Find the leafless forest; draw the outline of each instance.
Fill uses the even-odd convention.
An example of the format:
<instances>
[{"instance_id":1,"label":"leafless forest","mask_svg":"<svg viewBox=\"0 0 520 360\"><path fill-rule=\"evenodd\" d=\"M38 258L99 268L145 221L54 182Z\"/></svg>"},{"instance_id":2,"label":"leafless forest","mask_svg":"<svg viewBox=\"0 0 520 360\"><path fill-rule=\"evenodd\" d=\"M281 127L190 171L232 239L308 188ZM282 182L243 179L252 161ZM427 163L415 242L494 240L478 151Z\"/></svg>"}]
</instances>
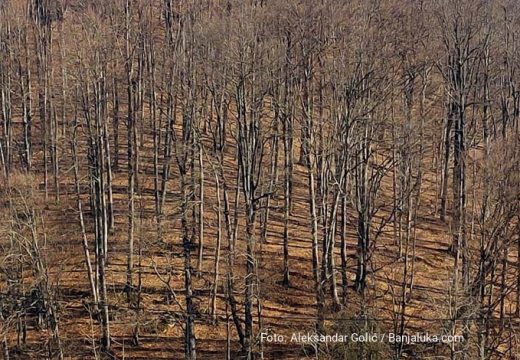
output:
<instances>
[{"instance_id":1,"label":"leafless forest","mask_svg":"<svg viewBox=\"0 0 520 360\"><path fill-rule=\"evenodd\" d=\"M7 359L435 359L516 359L520 357L520 128L520 1L510 0L0 0L0 357ZM290 334L421 333L463 335L463 342L293 343L261 342L261 333Z\"/></svg>"}]
</instances>

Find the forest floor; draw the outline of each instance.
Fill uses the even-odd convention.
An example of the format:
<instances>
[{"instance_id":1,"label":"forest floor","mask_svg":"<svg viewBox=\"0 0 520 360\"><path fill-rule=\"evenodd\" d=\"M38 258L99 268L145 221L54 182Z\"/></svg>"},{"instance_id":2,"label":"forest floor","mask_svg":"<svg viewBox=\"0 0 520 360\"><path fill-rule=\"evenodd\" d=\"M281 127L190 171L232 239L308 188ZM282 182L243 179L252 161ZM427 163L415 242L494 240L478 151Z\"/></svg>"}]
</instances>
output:
<instances>
[{"instance_id":1,"label":"forest floor","mask_svg":"<svg viewBox=\"0 0 520 360\"><path fill-rule=\"evenodd\" d=\"M164 222L164 242L157 242L153 212L153 159L143 155L136 205L136 233L137 251L134 281L141 277L142 296L139 310L135 311L135 298L129 303L123 292L126 278L127 220L123 215L126 211L126 175L124 171L114 172L114 189L116 230L109 237L109 256L108 277L113 345L112 352L117 358L136 359L178 359L183 357L183 338L181 310L158 274L165 280L168 265L173 269L170 283L181 304L183 300L183 279L180 240L180 223L175 213L179 203L178 182L174 171L168 185L167 216ZM274 197L266 242L257 246L258 268L263 328L273 333L290 337L294 333L306 333L313 329L316 313L312 276L310 226L305 168L297 165L294 176L294 206L290 224L290 287L281 286L283 271L283 199ZM43 212L46 236L45 249L53 285L59 284L60 334L66 353L73 353L77 359L93 358L93 346L99 337L99 326L89 311L89 289L84 262L72 180L61 178L59 203L53 202L52 190ZM438 187L434 172L425 165L423 192L417 216L413 294L408 303L406 324L409 332L440 334L445 319L449 318L446 296L453 270L453 257L449 252L449 223L440 221L436 209ZM231 338L230 352L236 356L239 350L236 333L224 300L225 258L221 264L216 322L209 314L209 307L216 243L216 199L214 177L209 169L205 179L204 255L201 272L194 280L196 306L200 314L196 323L197 351L201 359L222 359L226 351L228 331ZM399 309L393 300L401 291L404 258L398 259L398 248L395 241L393 222L389 222L378 239L374 252L366 299L375 305L369 317L376 319L381 332L394 332ZM348 218L349 305L339 313L328 314L326 323L333 328L335 323L347 323L357 317L361 299L352 287L355 275L357 245L354 214ZM310 353L307 347L298 343L264 343L265 358L305 358ZM48 340L49 334L30 325L23 357L40 347L41 342ZM240 250L235 270L237 290L243 288L244 262ZM384 178L381 191L382 197L392 192L391 173ZM38 188L37 197L43 198L43 177L40 172L32 181ZM139 346L132 344L132 334L136 323L140 324ZM124 152L120 149L120 169L125 169ZM225 175L233 180L236 175L230 166ZM239 249L244 249L244 239L238 236ZM89 231L92 235L92 220L87 215ZM194 253L192 264L195 268L198 254ZM239 311L243 294L238 291ZM234 154L230 152L226 161L232 162ZM20 174L20 182L28 181ZM388 216L383 209L380 216ZM83 200L87 204L87 193ZM336 251L339 260L339 246Z\"/></svg>"}]
</instances>

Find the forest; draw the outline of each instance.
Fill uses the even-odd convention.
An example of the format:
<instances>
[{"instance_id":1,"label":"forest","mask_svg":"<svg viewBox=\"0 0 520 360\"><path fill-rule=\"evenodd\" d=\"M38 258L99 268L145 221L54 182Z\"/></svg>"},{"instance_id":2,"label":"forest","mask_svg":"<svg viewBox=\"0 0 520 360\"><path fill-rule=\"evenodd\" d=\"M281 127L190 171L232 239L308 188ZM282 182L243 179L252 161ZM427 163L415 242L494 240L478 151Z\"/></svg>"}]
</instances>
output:
<instances>
[{"instance_id":1,"label":"forest","mask_svg":"<svg viewBox=\"0 0 520 360\"><path fill-rule=\"evenodd\" d=\"M0 0L0 357L6 359L362 359L520 359L520 49L520 1L511 0ZM386 341L349 341L360 334L386 334ZM266 341L268 336L288 339L305 336L309 341ZM448 337L461 341L434 341L417 333ZM319 341L340 334L348 341Z\"/></svg>"}]
</instances>

